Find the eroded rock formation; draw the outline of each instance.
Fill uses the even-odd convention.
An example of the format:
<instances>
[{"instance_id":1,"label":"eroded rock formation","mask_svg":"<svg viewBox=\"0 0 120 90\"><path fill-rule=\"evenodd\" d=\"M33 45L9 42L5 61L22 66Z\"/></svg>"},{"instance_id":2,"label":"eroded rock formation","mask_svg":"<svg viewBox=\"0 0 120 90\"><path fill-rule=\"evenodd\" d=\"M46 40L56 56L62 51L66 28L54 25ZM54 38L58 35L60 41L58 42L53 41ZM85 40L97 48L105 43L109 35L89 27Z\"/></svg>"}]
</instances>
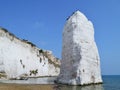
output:
<instances>
[{"instance_id":1,"label":"eroded rock formation","mask_svg":"<svg viewBox=\"0 0 120 90\"><path fill-rule=\"evenodd\" d=\"M77 11L71 16L70 17L67 21L64 28L63 35L63 40L62 53L61 68L59 77L57 78L57 82L59 83L73 85L83 85L87 84L100 83L102 82L101 75L100 64L100 60L98 51L94 38L94 30L92 22L87 19L86 16L79 11Z\"/></svg>"},{"instance_id":2,"label":"eroded rock formation","mask_svg":"<svg viewBox=\"0 0 120 90\"><path fill-rule=\"evenodd\" d=\"M38 48L33 44L30 42L26 40L22 40L18 38L14 35L13 34L8 32L6 29L2 28L0 28L0 77L11 79L24 79L24 77L31 77L48 76L57 76L59 74L60 68L60 61L52 55L52 52L50 51L43 50Z\"/></svg>"}]
</instances>

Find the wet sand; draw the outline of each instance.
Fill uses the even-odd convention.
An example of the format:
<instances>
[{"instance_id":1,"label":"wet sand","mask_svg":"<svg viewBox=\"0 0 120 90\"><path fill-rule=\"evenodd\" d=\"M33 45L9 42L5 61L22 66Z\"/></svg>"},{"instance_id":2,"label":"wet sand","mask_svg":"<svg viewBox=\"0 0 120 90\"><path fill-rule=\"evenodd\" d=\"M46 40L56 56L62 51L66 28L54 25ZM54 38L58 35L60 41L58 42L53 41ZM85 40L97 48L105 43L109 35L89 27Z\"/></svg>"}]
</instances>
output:
<instances>
[{"instance_id":1,"label":"wet sand","mask_svg":"<svg viewBox=\"0 0 120 90\"><path fill-rule=\"evenodd\" d=\"M102 86L103 85L97 85L83 86L76 86L62 85L58 84L60 85L54 83L54 80L57 78L55 77L46 77L42 78L30 78L27 80L0 80L0 90L104 90Z\"/></svg>"},{"instance_id":2,"label":"wet sand","mask_svg":"<svg viewBox=\"0 0 120 90\"><path fill-rule=\"evenodd\" d=\"M55 81L56 77L44 77L42 78L30 78L27 80L2 80L1 78L0 83L0 90L58 90L55 84L54 83L54 79Z\"/></svg>"},{"instance_id":3,"label":"wet sand","mask_svg":"<svg viewBox=\"0 0 120 90\"><path fill-rule=\"evenodd\" d=\"M83 86L75 86L61 85L54 85L56 84L50 85L40 85L42 84L38 85L35 85L31 84L33 85L27 84L0 84L0 90L104 90L103 86L101 85L97 85Z\"/></svg>"}]
</instances>

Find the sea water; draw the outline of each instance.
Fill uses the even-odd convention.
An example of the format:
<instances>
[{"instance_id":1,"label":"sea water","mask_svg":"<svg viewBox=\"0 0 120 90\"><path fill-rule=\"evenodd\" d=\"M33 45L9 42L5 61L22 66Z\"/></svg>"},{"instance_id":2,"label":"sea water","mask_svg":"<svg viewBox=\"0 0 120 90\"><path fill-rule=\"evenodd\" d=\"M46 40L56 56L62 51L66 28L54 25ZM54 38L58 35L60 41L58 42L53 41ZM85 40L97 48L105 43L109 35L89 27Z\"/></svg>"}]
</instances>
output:
<instances>
[{"instance_id":1,"label":"sea water","mask_svg":"<svg viewBox=\"0 0 120 90\"><path fill-rule=\"evenodd\" d=\"M26 80L0 80L0 90L120 90L120 75L105 75L107 76L103 76L103 84L96 85L82 86L76 86L60 85L54 84L53 82L55 78L56 77L51 78L37 79L38 78ZM44 83L43 84L39 84L42 82L44 81ZM48 84L45 84L47 80Z\"/></svg>"},{"instance_id":2,"label":"sea water","mask_svg":"<svg viewBox=\"0 0 120 90\"><path fill-rule=\"evenodd\" d=\"M103 76L103 86L104 90L120 90L120 75L107 75Z\"/></svg>"}]
</instances>

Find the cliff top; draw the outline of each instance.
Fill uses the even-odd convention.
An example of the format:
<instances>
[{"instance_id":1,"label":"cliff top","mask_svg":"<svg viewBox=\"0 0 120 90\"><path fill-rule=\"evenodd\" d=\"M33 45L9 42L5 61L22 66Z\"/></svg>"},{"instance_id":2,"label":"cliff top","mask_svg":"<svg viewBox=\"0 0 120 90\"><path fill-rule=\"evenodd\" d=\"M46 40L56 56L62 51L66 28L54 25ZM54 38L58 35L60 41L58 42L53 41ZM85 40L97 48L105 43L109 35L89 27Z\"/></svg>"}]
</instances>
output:
<instances>
[{"instance_id":1,"label":"cliff top","mask_svg":"<svg viewBox=\"0 0 120 90\"><path fill-rule=\"evenodd\" d=\"M11 36L19 40L28 44L32 46L36 46L36 45L29 41L24 39L21 39L16 36L12 33L10 32L6 29L2 27L0 27L0 30L4 31L4 32L9 34Z\"/></svg>"},{"instance_id":2,"label":"cliff top","mask_svg":"<svg viewBox=\"0 0 120 90\"><path fill-rule=\"evenodd\" d=\"M0 27L0 31L1 31L6 34L7 34L12 37L13 37L22 42L31 46L32 47L34 47L37 51L38 49L39 53L43 53L45 57L46 56L49 60L49 61L56 65L57 66L61 65L60 64L60 63L59 59L55 57L52 53L52 51L39 49L36 45L29 41L24 39L21 39L17 37L12 33L10 33L7 29Z\"/></svg>"},{"instance_id":3,"label":"cliff top","mask_svg":"<svg viewBox=\"0 0 120 90\"><path fill-rule=\"evenodd\" d=\"M85 14L81 12L78 10L74 12L73 11L72 15L67 18L67 22L71 22L78 23L80 24L89 22L89 25L90 23L93 27L93 22L92 24L91 20L88 19Z\"/></svg>"}]
</instances>

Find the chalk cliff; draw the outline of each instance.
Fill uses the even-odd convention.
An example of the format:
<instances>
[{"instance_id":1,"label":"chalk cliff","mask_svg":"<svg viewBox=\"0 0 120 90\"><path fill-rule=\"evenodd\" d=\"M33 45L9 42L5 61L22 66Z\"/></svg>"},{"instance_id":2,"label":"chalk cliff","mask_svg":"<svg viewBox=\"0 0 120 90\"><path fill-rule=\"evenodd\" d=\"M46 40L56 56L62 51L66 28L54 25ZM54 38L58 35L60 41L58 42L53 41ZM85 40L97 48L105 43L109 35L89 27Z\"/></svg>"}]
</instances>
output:
<instances>
[{"instance_id":1,"label":"chalk cliff","mask_svg":"<svg viewBox=\"0 0 120 90\"><path fill-rule=\"evenodd\" d=\"M7 29L1 28L0 29L0 78L4 78L5 77L9 79L20 79L24 77L31 77L48 76L57 76L59 74L60 68L60 62L57 58L53 56L51 51L48 51L37 48L35 45L30 42L26 40L22 40L18 38L14 35L6 30Z\"/></svg>"},{"instance_id":2,"label":"chalk cliff","mask_svg":"<svg viewBox=\"0 0 120 90\"><path fill-rule=\"evenodd\" d=\"M63 36L62 56L61 64L60 73L60 74L58 78L57 77L57 82L59 83L73 85L83 85L87 84L100 83L102 82L101 75L100 64L100 60L98 51L94 38L94 28L92 22L88 20L84 14L79 11L76 11L73 15L68 18L66 23L64 27Z\"/></svg>"}]
</instances>

